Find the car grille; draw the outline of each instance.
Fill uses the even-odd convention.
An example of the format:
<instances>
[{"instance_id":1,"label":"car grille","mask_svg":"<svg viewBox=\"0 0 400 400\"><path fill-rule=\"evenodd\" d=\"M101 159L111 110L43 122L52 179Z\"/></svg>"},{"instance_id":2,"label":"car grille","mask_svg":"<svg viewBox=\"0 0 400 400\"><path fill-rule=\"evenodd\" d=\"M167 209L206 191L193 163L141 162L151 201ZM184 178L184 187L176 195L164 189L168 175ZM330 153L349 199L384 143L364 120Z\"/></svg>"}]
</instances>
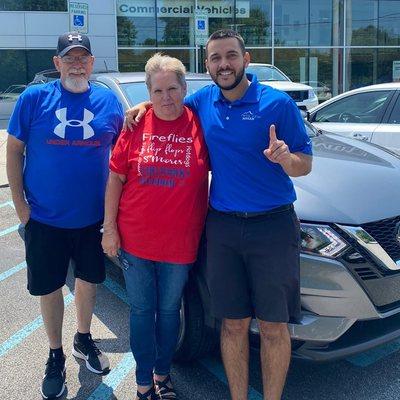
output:
<instances>
[{"instance_id":1,"label":"car grille","mask_svg":"<svg viewBox=\"0 0 400 400\"><path fill-rule=\"evenodd\" d=\"M353 249L361 255L364 259L355 259L348 257L353 253L343 254L342 261L353 274L359 283L364 289L371 299L376 308L381 312L386 312L400 307L400 270L391 270L387 268L381 263L373 258L366 249L352 237L342 230L341 234L350 243ZM400 244L396 238L398 228L400 224L400 216L395 217L382 220L361 225L361 227L373 237L395 262L400 259Z\"/></svg>"},{"instance_id":2,"label":"car grille","mask_svg":"<svg viewBox=\"0 0 400 400\"><path fill-rule=\"evenodd\" d=\"M375 239L394 261L400 260L400 243L398 238L397 240L398 231L400 224L400 215L398 217L386 219L379 221L365 224L360 226L367 232Z\"/></svg>"},{"instance_id":3,"label":"car grille","mask_svg":"<svg viewBox=\"0 0 400 400\"><path fill-rule=\"evenodd\" d=\"M308 99L308 90L303 90L305 91L286 91L287 94L296 102L300 102L305 100Z\"/></svg>"}]
</instances>

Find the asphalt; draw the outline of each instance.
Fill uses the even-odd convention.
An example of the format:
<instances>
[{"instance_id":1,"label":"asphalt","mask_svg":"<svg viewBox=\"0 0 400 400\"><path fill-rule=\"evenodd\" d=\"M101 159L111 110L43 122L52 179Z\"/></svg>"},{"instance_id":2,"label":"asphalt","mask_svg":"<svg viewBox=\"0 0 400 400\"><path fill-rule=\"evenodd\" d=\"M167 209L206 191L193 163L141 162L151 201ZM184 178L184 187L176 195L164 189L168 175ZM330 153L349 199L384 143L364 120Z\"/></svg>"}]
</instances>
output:
<instances>
[{"instance_id":1,"label":"asphalt","mask_svg":"<svg viewBox=\"0 0 400 400\"><path fill-rule=\"evenodd\" d=\"M0 187L4 187L8 185L8 181L6 173L6 148L7 132L5 129L1 129L6 124L4 123L0 125Z\"/></svg>"}]
</instances>

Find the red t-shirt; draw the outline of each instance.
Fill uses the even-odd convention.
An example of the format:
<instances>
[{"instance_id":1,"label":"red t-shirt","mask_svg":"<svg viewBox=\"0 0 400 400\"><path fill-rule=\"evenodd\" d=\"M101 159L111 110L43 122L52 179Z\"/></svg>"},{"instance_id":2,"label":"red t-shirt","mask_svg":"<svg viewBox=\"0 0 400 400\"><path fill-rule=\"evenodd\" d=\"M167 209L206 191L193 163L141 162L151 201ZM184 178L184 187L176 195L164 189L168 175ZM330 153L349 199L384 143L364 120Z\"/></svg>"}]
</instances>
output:
<instances>
[{"instance_id":1,"label":"red t-shirt","mask_svg":"<svg viewBox=\"0 0 400 400\"><path fill-rule=\"evenodd\" d=\"M183 264L194 262L207 211L208 189L208 154L199 121L192 111L184 106L184 113L175 121L166 121L158 118L150 108L135 129L122 132L113 151L110 163L110 170L127 177L121 195L117 220L121 241L121 247L126 251L138 257L155 261Z\"/></svg>"}]
</instances>

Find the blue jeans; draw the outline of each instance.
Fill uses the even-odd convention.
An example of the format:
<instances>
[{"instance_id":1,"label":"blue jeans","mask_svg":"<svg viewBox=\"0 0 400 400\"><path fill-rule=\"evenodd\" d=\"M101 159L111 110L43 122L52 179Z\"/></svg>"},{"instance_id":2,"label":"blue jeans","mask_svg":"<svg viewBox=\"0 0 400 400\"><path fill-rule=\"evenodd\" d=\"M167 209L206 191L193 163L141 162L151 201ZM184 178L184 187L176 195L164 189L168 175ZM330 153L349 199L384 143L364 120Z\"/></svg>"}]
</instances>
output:
<instances>
[{"instance_id":1,"label":"blue jeans","mask_svg":"<svg viewBox=\"0 0 400 400\"><path fill-rule=\"evenodd\" d=\"M176 264L161 262L156 262L140 258L121 250L121 259L128 297L131 309L130 314L130 339L131 349L136 362L136 383L143 386L151 385L153 381L153 373L160 375L165 375L169 374L174 353L176 348L180 322L180 309L183 290L188 278L188 274L191 264Z\"/></svg>"}]
</instances>

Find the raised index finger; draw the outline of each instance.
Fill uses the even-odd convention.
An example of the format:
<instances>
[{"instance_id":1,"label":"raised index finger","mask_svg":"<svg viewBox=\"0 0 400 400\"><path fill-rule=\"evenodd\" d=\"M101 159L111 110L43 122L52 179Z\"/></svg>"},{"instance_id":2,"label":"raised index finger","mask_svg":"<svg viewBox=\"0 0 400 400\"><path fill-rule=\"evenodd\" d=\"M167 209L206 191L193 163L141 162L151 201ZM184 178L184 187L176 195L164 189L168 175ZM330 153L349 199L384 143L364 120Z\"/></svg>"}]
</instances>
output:
<instances>
[{"instance_id":1,"label":"raised index finger","mask_svg":"<svg viewBox=\"0 0 400 400\"><path fill-rule=\"evenodd\" d=\"M269 129L270 141L270 145L272 142L276 142L278 140L276 134L275 125L273 124L269 126L271 127Z\"/></svg>"}]
</instances>

